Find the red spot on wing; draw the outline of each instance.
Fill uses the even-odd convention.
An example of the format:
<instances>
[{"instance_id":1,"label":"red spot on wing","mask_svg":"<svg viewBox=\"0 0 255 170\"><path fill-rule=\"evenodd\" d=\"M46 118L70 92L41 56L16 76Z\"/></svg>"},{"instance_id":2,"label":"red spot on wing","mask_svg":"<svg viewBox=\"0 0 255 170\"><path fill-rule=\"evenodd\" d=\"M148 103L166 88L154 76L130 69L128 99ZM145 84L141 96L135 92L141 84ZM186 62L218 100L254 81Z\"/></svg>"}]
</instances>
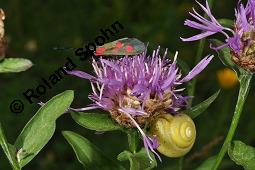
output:
<instances>
[{"instance_id":1,"label":"red spot on wing","mask_svg":"<svg viewBox=\"0 0 255 170\"><path fill-rule=\"evenodd\" d=\"M117 49L122 48L123 44L121 42L117 42L116 44L116 48L119 48Z\"/></svg>"},{"instance_id":2,"label":"red spot on wing","mask_svg":"<svg viewBox=\"0 0 255 170\"><path fill-rule=\"evenodd\" d=\"M94 55L98 56L103 55L103 54L105 51L106 50L105 47L98 47L96 50L96 54Z\"/></svg>"},{"instance_id":3,"label":"red spot on wing","mask_svg":"<svg viewBox=\"0 0 255 170\"><path fill-rule=\"evenodd\" d=\"M127 45L125 50L127 51L125 52L129 52L129 53L134 51L134 47L130 45Z\"/></svg>"}]
</instances>

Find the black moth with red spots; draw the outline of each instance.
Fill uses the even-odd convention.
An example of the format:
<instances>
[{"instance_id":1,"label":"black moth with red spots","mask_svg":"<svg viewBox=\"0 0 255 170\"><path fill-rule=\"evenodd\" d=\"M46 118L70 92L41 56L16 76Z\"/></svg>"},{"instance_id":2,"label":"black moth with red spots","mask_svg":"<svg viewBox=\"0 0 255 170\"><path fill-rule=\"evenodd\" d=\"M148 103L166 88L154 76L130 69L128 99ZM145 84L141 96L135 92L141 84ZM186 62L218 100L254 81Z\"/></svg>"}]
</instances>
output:
<instances>
[{"instance_id":1,"label":"black moth with red spots","mask_svg":"<svg viewBox=\"0 0 255 170\"><path fill-rule=\"evenodd\" d=\"M146 49L144 43L139 40L135 38L123 38L112 42L104 44L103 46L100 46L96 48L95 56L118 56L133 55L137 55L143 53Z\"/></svg>"}]
</instances>

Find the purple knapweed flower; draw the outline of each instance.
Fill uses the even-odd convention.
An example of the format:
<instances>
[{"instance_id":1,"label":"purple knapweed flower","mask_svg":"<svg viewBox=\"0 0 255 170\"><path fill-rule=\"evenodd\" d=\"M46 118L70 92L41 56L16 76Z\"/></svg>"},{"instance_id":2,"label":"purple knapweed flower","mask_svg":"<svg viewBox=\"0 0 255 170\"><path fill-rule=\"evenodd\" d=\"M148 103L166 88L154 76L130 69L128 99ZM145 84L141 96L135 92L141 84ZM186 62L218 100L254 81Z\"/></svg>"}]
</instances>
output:
<instances>
[{"instance_id":1,"label":"purple knapweed flower","mask_svg":"<svg viewBox=\"0 0 255 170\"><path fill-rule=\"evenodd\" d=\"M209 7L207 0L206 3L206 7L197 2L199 5L207 15L208 19L203 17L197 13L195 9L193 9L193 13L190 12L190 15L197 21L186 20L184 24L188 26L202 31L202 33L189 38L180 38L184 41L193 41L202 39L217 33L222 33L225 37L225 44L219 47L213 48L213 49L217 50L221 49L225 47L229 47L232 55L232 59L235 63L243 68L248 71L255 72L255 0L248 0L246 7L239 1L237 9L235 11L236 21L235 19L234 29L232 29L222 26L215 18L212 14Z\"/></svg>"},{"instance_id":2,"label":"purple knapweed flower","mask_svg":"<svg viewBox=\"0 0 255 170\"><path fill-rule=\"evenodd\" d=\"M170 114L174 114L182 108L187 106L187 100L191 97L182 95L183 88L177 88L182 84L189 81L201 72L209 63L212 60L213 56L207 56L196 65L186 76L182 77L181 72L178 70L176 61L177 57L171 62L167 57L167 49L162 57L160 56L158 48L151 56L146 56L146 53L134 56L127 56L117 59L107 59L99 58L99 60L93 60L92 63L95 75L91 75L81 71L71 71L70 74L90 80L93 93L88 98L94 102L86 108L76 109L76 111L82 111L94 109L102 109L110 113L111 117L119 124L127 128L137 128L143 138L144 144L148 154L148 156L152 161L149 150L156 154L161 161L159 156L155 151L158 145L156 136L148 136L142 128L156 116L161 112L166 112Z\"/></svg>"}]
</instances>

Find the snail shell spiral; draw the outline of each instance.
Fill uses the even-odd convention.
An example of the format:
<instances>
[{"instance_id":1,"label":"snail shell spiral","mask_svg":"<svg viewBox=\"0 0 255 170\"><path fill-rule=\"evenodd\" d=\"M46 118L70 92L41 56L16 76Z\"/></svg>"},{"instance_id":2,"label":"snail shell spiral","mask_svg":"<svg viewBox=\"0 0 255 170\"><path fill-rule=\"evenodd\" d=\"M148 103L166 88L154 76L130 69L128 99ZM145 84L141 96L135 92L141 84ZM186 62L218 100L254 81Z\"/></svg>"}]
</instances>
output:
<instances>
[{"instance_id":1,"label":"snail shell spiral","mask_svg":"<svg viewBox=\"0 0 255 170\"><path fill-rule=\"evenodd\" d=\"M189 152L193 145L195 141L196 135L196 130L195 125L193 121L190 117L185 114L179 114L172 116L174 115L168 114L160 114L160 115L156 117L154 121L152 123L150 129L150 133L153 135L157 136L159 146L157 150L164 155L170 157L180 157L184 155Z\"/></svg>"}]
</instances>

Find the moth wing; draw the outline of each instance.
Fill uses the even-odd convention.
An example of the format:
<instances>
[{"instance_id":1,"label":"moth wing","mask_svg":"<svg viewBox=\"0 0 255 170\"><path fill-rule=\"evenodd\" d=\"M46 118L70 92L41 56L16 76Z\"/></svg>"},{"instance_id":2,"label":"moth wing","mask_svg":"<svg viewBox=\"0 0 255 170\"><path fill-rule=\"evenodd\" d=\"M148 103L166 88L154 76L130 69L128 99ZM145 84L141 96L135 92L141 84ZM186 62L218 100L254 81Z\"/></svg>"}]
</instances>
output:
<instances>
[{"instance_id":1,"label":"moth wing","mask_svg":"<svg viewBox=\"0 0 255 170\"><path fill-rule=\"evenodd\" d=\"M135 38L129 38L128 40L124 42L125 46L124 44L123 48L119 49L118 54L121 55L137 55L143 53L146 49L146 47L144 43L139 40Z\"/></svg>"},{"instance_id":2,"label":"moth wing","mask_svg":"<svg viewBox=\"0 0 255 170\"><path fill-rule=\"evenodd\" d=\"M139 40L135 38L124 38L106 44L102 46L100 46L106 50L101 54L105 56L114 55L122 56L125 55L135 55L140 54L146 50L145 44ZM118 44L122 47L118 47L117 45Z\"/></svg>"}]
</instances>

